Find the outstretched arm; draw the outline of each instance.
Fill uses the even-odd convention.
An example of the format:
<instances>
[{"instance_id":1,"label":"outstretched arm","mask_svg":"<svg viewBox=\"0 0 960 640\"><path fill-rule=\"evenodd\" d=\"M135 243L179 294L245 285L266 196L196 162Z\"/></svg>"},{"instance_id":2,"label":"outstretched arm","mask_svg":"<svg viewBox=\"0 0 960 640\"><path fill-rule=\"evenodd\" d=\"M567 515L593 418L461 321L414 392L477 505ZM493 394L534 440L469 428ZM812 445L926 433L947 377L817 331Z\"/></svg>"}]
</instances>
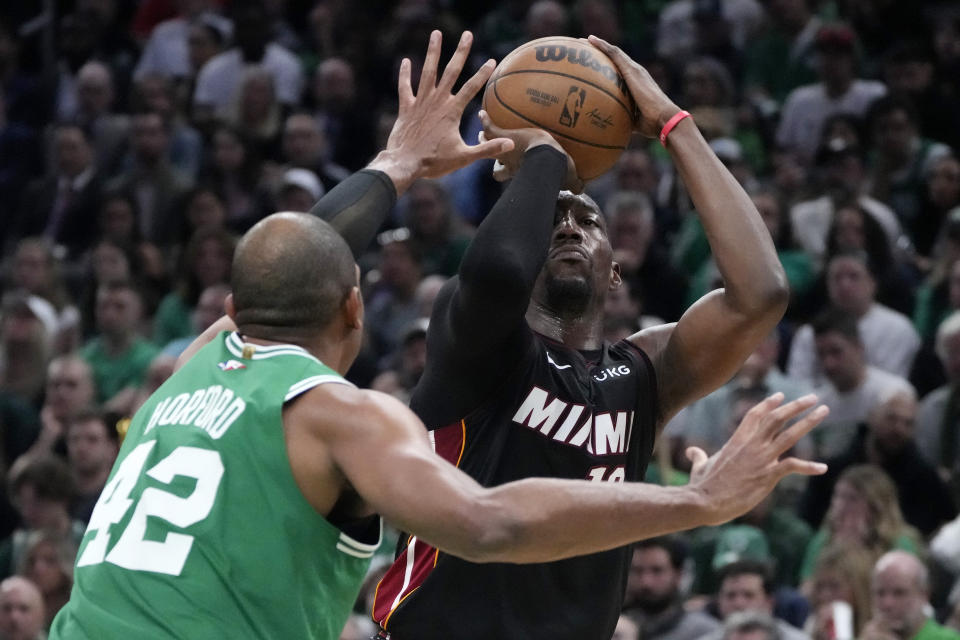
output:
<instances>
[{"instance_id":1,"label":"outstretched arm","mask_svg":"<svg viewBox=\"0 0 960 640\"><path fill-rule=\"evenodd\" d=\"M819 474L825 467L821 464L780 457L827 414L823 406L786 429L784 425L817 402L812 395L779 407L783 394L774 395L752 409L724 448L710 459L699 449L688 452L694 464L689 486L667 487L636 483L617 484L540 478L520 480L487 490L432 452L419 421L396 400L374 392L363 392L337 385L327 385L287 409L288 448L295 477L309 500L314 489L330 485L316 461L328 461L371 507L395 525L448 552L475 561L542 562L614 548L641 539L702 525L720 524L747 511L769 493L779 480L790 473Z\"/></svg>"},{"instance_id":2,"label":"outstretched arm","mask_svg":"<svg viewBox=\"0 0 960 640\"><path fill-rule=\"evenodd\" d=\"M666 146L700 216L725 287L706 295L687 310L676 324L650 329L631 338L650 355L657 371L662 425L682 407L726 382L765 336L772 330L785 311L789 294L786 278L768 231L749 197L712 151L690 117L680 121L666 139ZM590 41L611 57L623 75L641 112L638 130L649 137L657 136L667 121L680 110L654 82L647 71L617 48L591 35Z\"/></svg>"},{"instance_id":3,"label":"outstretched arm","mask_svg":"<svg viewBox=\"0 0 960 640\"><path fill-rule=\"evenodd\" d=\"M409 58L401 62L398 83L399 112L385 149L364 169L348 177L317 202L310 212L328 222L345 238L355 257L365 251L401 194L417 179L439 177L481 159L502 154L513 150L513 141L506 138L486 140L475 146L468 146L460 136L459 126L464 110L493 72L494 62L489 60L454 94L453 87L461 72L472 45L472 34L468 31L463 33L455 52L438 82L437 72L441 47L441 33L435 30L431 36L416 96L412 90ZM177 369L221 331L237 329L232 321L225 315L199 336L177 360Z\"/></svg>"}]
</instances>

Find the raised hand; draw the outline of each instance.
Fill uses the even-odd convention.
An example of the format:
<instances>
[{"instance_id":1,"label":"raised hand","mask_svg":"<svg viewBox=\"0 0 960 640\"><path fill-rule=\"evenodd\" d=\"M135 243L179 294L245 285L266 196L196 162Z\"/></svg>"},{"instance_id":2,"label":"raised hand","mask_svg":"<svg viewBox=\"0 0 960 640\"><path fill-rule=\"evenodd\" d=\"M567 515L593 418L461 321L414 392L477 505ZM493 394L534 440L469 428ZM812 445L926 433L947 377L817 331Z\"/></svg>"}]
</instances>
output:
<instances>
[{"instance_id":1,"label":"raised hand","mask_svg":"<svg viewBox=\"0 0 960 640\"><path fill-rule=\"evenodd\" d=\"M480 159L490 158L513 149L513 142L508 139L493 139L474 146L467 145L460 136L459 127L465 108L490 77L495 67L493 59L487 62L455 93L451 93L467 59L473 38L469 31L463 32L457 48L438 81L437 76L442 37L440 31L432 31L416 95L411 86L411 61L404 57L400 67L398 84L399 112L385 149L370 166L377 169L385 162L393 171L388 171L401 191L417 178L434 178L444 175Z\"/></svg>"},{"instance_id":2,"label":"raised hand","mask_svg":"<svg viewBox=\"0 0 960 640\"><path fill-rule=\"evenodd\" d=\"M817 397L811 394L781 406L784 394L778 393L767 398L752 408L720 451L708 458L702 449L690 446L686 453L693 463L691 474L691 485L701 491L716 511L716 521L710 524L718 524L739 516L748 511L768 495L782 478L790 474L817 475L824 473L827 468L825 464L789 457L781 459L798 441L825 418L828 413L827 406L821 405L785 429L787 423L812 408L817 402Z\"/></svg>"},{"instance_id":3,"label":"raised hand","mask_svg":"<svg viewBox=\"0 0 960 640\"><path fill-rule=\"evenodd\" d=\"M534 146L543 145L553 146L567 157L567 175L564 182L564 188L575 193L583 192L583 181L579 179L575 165L572 159L553 136L544 130L537 128L503 129L493 124L486 111L480 111L479 115L484 129L480 134L480 142L485 143L489 138L498 139L510 139L513 143L513 148L496 156L497 161L494 168L493 175L494 179L501 182L511 179L519 168L526 151Z\"/></svg>"},{"instance_id":4,"label":"raised hand","mask_svg":"<svg viewBox=\"0 0 960 640\"><path fill-rule=\"evenodd\" d=\"M668 120L680 110L656 83L646 69L634 61L618 47L609 43L602 39L591 35L588 41L610 57L624 78L640 113L635 126L635 130L645 136L653 138L657 137Z\"/></svg>"}]
</instances>

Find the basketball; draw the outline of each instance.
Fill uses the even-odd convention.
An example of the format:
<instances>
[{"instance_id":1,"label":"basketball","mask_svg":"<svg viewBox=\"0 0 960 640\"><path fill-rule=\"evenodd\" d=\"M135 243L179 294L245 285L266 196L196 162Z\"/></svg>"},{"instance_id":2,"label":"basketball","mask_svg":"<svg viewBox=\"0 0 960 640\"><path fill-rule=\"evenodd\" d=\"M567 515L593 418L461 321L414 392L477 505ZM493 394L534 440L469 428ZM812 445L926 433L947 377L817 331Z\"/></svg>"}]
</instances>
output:
<instances>
[{"instance_id":1,"label":"basketball","mask_svg":"<svg viewBox=\"0 0 960 640\"><path fill-rule=\"evenodd\" d=\"M503 59L486 87L483 98L483 107L497 126L508 129L538 127L551 133L574 160L580 179L585 181L596 177L611 168L629 142L636 117L636 108L625 81L611 60L601 51L587 42L573 38L556 36L534 40L520 46Z\"/></svg>"}]
</instances>

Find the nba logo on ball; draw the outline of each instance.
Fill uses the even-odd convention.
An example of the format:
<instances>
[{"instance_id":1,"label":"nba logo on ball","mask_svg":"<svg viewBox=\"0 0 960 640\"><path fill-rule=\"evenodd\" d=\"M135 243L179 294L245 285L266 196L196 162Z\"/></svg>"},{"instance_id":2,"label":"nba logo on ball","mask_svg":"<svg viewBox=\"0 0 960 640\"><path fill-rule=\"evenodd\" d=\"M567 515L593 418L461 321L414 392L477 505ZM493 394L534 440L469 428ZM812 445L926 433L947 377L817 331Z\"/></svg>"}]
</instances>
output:
<instances>
[{"instance_id":1,"label":"nba logo on ball","mask_svg":"<svg viewBox=\"0 0 960 640\"><path fill-rule=\"evenodd\" d=\"M567 127L575 127L580 115L580 109L585 101L586 91L575 86L571 86L559 120L560 124Z\"/></svg>"},{"instance_id":2,"label":"nba logo on ball","mask_svg":"<svg viewBox=\"0 0 960 640\"><path fill-rule=\"evenodd\" d=\"M520 46L503 59L488 83L483 98L483 107L496 125L508 129L536 127L551 133L573 159L581 180L593 179L612 167L629 142L635 121L636 108L624 79L610 59L587 41L558 36L538 39Z\"/></svg>"}]
</instances>

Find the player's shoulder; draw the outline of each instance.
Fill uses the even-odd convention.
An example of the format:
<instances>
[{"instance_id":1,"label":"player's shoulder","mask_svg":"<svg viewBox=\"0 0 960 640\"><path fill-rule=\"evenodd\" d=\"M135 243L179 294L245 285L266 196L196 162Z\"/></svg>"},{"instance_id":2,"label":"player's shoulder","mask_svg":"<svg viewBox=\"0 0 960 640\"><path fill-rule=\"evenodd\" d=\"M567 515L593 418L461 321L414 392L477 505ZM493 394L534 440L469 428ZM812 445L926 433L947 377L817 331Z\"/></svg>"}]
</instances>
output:
<instances>
[{"instance_id":1,"label":"player's shoulder","mask_svg":"<svg viewBox=\"0 0 960 640\"><path fill-rule=\"evenodd\" d=\"M302 424L312 429L326 430L330 428L352 428L358 424L372 421L389 422L395 416L409 413L409 409L399 400L388 394L372 390L358 388L350 384L322 384L309 389L288 405L287 413L294 424Z\"/></svg>"}]
</instances>

